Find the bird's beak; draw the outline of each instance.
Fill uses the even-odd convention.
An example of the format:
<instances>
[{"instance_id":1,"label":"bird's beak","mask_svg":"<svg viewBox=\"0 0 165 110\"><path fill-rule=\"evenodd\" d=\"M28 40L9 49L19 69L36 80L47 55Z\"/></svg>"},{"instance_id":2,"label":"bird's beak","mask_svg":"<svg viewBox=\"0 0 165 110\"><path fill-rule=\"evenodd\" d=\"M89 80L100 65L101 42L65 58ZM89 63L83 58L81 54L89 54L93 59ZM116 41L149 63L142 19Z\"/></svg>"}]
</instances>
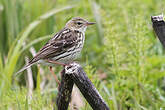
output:
<instances>
[{"instance_id":1,"label":"bird's beak","mask_svg":"<svg viewBox=\"0 0 165 110\"><path fill-rule=\"evenodd\" d=\"M87 22L86 25L87 26L95 24L95 22Z\"/></svg>"}]
</instances>

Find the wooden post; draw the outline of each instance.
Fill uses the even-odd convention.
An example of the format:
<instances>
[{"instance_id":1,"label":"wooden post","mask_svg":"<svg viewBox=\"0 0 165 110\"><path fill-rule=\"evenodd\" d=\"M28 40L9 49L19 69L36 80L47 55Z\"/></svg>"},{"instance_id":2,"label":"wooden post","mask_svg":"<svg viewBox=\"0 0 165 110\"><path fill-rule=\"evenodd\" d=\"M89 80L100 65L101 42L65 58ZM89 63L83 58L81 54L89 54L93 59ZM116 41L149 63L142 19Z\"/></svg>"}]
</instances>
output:
<instances>
[{"instance_id":1,"label":"wooden post","mask_svg":"<svg viewBox=\"0 0 165 110\"><path fill-rule=\"evenodd\" d=\"M63 80L63 77L67 76L70 82L73 81L80 90L83 95L87 101L91 106L93 109L94 110L109 110L108 106L106 104L101 96L92 83L88 78L80 65L76 63L72 63L67 66L65 66L64 75L62 77ZM57 102L58 110L67 110L67 108L63 109L61 109L59 104L63 103L63 107L65 104L62 102L65 102L63 98L61 97L60 99L58 96L57 100L58 104ZM61 83L60 87L62 91L60 91L58 92L64 93L65 89L62 89L63 87ZM71 83L71 84L73 88L73 83ZM67 95L66 93L62 95ZM70 92L69 94L71 94L71 91L68 92ZM66 83L64 84L68 84L70 83ZM64 97L65 97L65 96L62 96ZM69 96L66 96L67 97Z\"/></svg>"},{"instance_id":2,"label":"wooden post","mask_svg":"<svg viewBox=\"0 0 165 110\"><path fill-rule=\"evenodd\" d=\"M165 23L163 19L163 14L161 15L155 16L151 16L151 20L153 25L153 28L160 41L165 48Z\"/></svg>"},{"instance_id":3,"label":"wooden post","mask_svg":"<svg viewBox=\"0 0 165 110\"><path fill-rule=\"evenodd\" d=\"M72 80L73 79L70 79L69 75L65 74L65 70L66 69L62 70L61 75L62 73L62 78L58 89L59 89L56 102L58 110L67 110L68 108L69 103L71 99L71 95L73 87L73 83L74 84Z\"/></svg>"}]
</instances>

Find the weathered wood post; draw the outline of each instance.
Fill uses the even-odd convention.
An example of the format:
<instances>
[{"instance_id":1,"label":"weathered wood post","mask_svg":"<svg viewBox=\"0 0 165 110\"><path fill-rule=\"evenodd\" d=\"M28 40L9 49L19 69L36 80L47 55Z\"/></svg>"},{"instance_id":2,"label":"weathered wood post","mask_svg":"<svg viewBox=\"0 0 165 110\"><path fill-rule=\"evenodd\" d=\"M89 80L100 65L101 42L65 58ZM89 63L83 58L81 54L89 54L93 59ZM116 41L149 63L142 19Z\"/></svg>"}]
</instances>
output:
<instances>
[{"instance_id":1,"label":"weathered wood post","mask_svg":"<svg viewBox=\"0 0 165 110\"><path fill-rule=\"evenodd\" d=\"M75 63L72 63L67 66L65 66L64 70L62 72L62 78L61 83L59 87L59 91L57 99L57 106L58 110L67 110L70 99L73 86L73 84L76 84L80 91L87 101L91 106L93 109L94 110L109 110L108 106L106 104L101 96L97 90L89 79L84 71L80 65L74 62Z\"/></svg>"},{"instance_id":2,"label":"weathered wood post","mask_svg":"<svg viewBox=\"0 0 165 110\"><path fill-rule=\"evenodd\" d=\"M160 41L164 47L165 49L165 23L163 19L163 14L156 16L151 16L151 20L153 25L153 28Z\"/></svg>"}]
</instances>

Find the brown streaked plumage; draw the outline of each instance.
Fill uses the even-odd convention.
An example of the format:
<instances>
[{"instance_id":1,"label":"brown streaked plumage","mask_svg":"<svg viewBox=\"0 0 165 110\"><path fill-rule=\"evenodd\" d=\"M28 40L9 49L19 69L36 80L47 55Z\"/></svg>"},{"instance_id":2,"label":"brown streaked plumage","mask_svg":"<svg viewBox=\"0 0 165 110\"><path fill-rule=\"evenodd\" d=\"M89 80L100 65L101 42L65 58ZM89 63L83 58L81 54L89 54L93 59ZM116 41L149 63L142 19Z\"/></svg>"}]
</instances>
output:
<instances>
[{"instance_id":1,"label":"brown streaked plumage","mask_svg":"<svg viewBox=\"0 0 165 110\"><path fill-rule=\"evenodd\" d=\"M64 28L60 31L45 44L34 57L30 60L28 64L26 65L20 70L16 73L16 75L36 63L51 63L46 61L48 60L53 61L59 62L57 63L61 64L66 64L72 61L80 54L81 50L83 47L84 42L85 38L85 32L88 25L91 25L95 23L89 22L81 18L77 17L75 18L73 18L67 22Z\"/></svg>"}]
</instances>

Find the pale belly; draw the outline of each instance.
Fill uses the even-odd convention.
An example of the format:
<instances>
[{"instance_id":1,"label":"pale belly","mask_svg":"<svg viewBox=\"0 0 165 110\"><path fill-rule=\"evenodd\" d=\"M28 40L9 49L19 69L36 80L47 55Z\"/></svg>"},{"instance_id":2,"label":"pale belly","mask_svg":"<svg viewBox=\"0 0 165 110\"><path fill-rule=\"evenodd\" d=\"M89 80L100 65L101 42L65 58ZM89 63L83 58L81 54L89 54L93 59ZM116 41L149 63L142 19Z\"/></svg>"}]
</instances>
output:
<instances>
[{"instance_id":1,"label":"pale belly","mask_svg":"<svg viewBox=\"0 0 165 110\"><path fill-rule=\"evenodd\" d=\"M62 58L56 61L66 64L69 63L73 61L79 57L81 51L79 51L74 53L70 55L69 55L64 58ZM55 58L54 60L56 60Z\"/></svg>"}]
</instances>

